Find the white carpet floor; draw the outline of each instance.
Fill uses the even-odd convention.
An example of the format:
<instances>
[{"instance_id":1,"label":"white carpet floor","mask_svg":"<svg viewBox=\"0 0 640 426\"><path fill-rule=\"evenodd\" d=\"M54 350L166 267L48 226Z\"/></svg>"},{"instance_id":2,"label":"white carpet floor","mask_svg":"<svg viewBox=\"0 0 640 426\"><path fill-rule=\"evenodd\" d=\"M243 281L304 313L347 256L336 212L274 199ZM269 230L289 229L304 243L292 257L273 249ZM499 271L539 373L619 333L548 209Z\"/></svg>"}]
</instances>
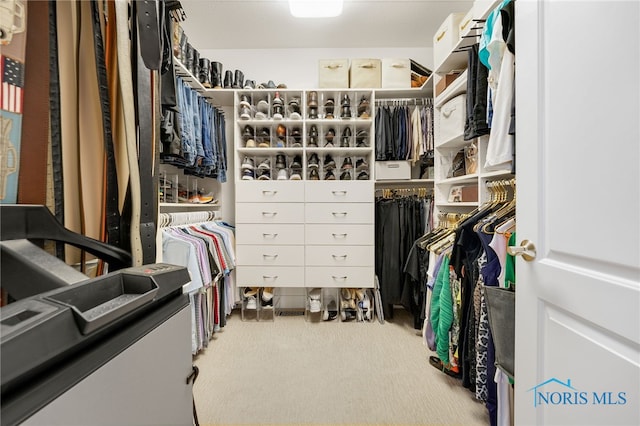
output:
<instances>
[{"instance_id":1,"label":"white carpet floor","mask_svg":"<svg viewBox=\"0 0 640 426\"><path fill-rule=\"evenodd\" d=\"M195 361L201 372L193 389L200 425L276 425L280 424L315 425L489 425L489 419L484 404L477 402L473 394L461 386L460 381L450 377L430 366L428 360L430 353L413 327L410 314L397 308L394 319L383 324L373 323L308 322L301 316L279 316L272 322L241 321L239 313L234 312L225 328L214 337L209 346Z\"/></svg>"}]
</instances>

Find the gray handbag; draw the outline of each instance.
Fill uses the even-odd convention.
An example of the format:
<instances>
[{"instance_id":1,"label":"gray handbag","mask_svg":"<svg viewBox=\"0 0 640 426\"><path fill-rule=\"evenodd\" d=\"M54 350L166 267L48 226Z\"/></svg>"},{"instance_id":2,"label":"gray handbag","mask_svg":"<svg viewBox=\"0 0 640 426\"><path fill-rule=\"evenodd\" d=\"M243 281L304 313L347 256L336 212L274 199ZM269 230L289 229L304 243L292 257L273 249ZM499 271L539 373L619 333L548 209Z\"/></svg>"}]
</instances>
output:
<instances>
[{"instance_id":1,"label":"gray handbag","mask_svg":"<svg viewBox=\"0 0 640 426\"><path fill-rule=\"evenodd\" d=\"M505 288L489 286L484 286L483 289L487 306L490 327L495 349L495 365L507 374L510 378L514 378L515 316L515 291Z\"/></svg>"}]
</instances>

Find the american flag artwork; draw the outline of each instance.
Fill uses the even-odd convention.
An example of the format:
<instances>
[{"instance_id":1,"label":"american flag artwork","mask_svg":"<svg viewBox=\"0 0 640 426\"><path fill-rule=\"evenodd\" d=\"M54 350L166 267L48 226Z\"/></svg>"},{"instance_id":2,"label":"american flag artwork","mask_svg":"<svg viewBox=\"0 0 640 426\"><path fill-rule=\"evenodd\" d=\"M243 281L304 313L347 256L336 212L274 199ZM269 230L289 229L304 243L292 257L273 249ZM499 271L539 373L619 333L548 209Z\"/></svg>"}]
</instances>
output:
<instances>
[{"instance_id":1,"label":"american flag artwork","mask_svg":"<svg viewBox=\"0 0 640 426\"><path fill-rule=\"evenodd\" d=\"M24 64L18 61L0 54L0 74L2 77L2 83L0 89L0 108L4 110L20 114L23 112L23 99L24 77Z\"/></svg>"}]
</instances>

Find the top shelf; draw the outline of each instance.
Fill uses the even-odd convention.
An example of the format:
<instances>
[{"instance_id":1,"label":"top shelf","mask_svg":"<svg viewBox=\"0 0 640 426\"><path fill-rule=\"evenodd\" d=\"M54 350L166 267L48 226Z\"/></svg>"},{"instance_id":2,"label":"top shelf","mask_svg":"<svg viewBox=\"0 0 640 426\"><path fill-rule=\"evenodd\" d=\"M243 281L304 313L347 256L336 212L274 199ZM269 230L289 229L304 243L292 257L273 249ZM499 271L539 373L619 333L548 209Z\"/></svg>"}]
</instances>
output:
<instances>
[{"instance_id":1,"label":"top shelf","mask_svg":"<svg viewBox=\"0 0 640 426\"><path fill-rule=\"evenodd\" d=\"M395 89L391 88L383 88L371 89L374 91L376 99L406 98L422 98L431 97L433 93L433 72L422 86L418 88Z\"/></svg>"}]
</instances>

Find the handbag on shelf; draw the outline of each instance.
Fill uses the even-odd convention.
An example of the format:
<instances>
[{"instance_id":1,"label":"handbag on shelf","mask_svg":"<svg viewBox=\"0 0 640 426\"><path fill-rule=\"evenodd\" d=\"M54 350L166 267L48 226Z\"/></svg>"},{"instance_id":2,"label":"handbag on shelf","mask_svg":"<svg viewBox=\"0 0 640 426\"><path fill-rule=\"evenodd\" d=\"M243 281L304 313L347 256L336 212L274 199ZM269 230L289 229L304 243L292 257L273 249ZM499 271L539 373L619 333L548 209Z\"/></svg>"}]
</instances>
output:
<instances>
[{"instance_id":1,"label":"handbag on shelf","mask_svg":"<svg viewBox=\"0 0 640 426\"><path fill-rule=\"evenodd\" d=\"M448 178L456 177L465 175L465 152L464 148L458 151L452 161L451 166L447 175L447 179Z\"/></svg>"}]
</instances>

